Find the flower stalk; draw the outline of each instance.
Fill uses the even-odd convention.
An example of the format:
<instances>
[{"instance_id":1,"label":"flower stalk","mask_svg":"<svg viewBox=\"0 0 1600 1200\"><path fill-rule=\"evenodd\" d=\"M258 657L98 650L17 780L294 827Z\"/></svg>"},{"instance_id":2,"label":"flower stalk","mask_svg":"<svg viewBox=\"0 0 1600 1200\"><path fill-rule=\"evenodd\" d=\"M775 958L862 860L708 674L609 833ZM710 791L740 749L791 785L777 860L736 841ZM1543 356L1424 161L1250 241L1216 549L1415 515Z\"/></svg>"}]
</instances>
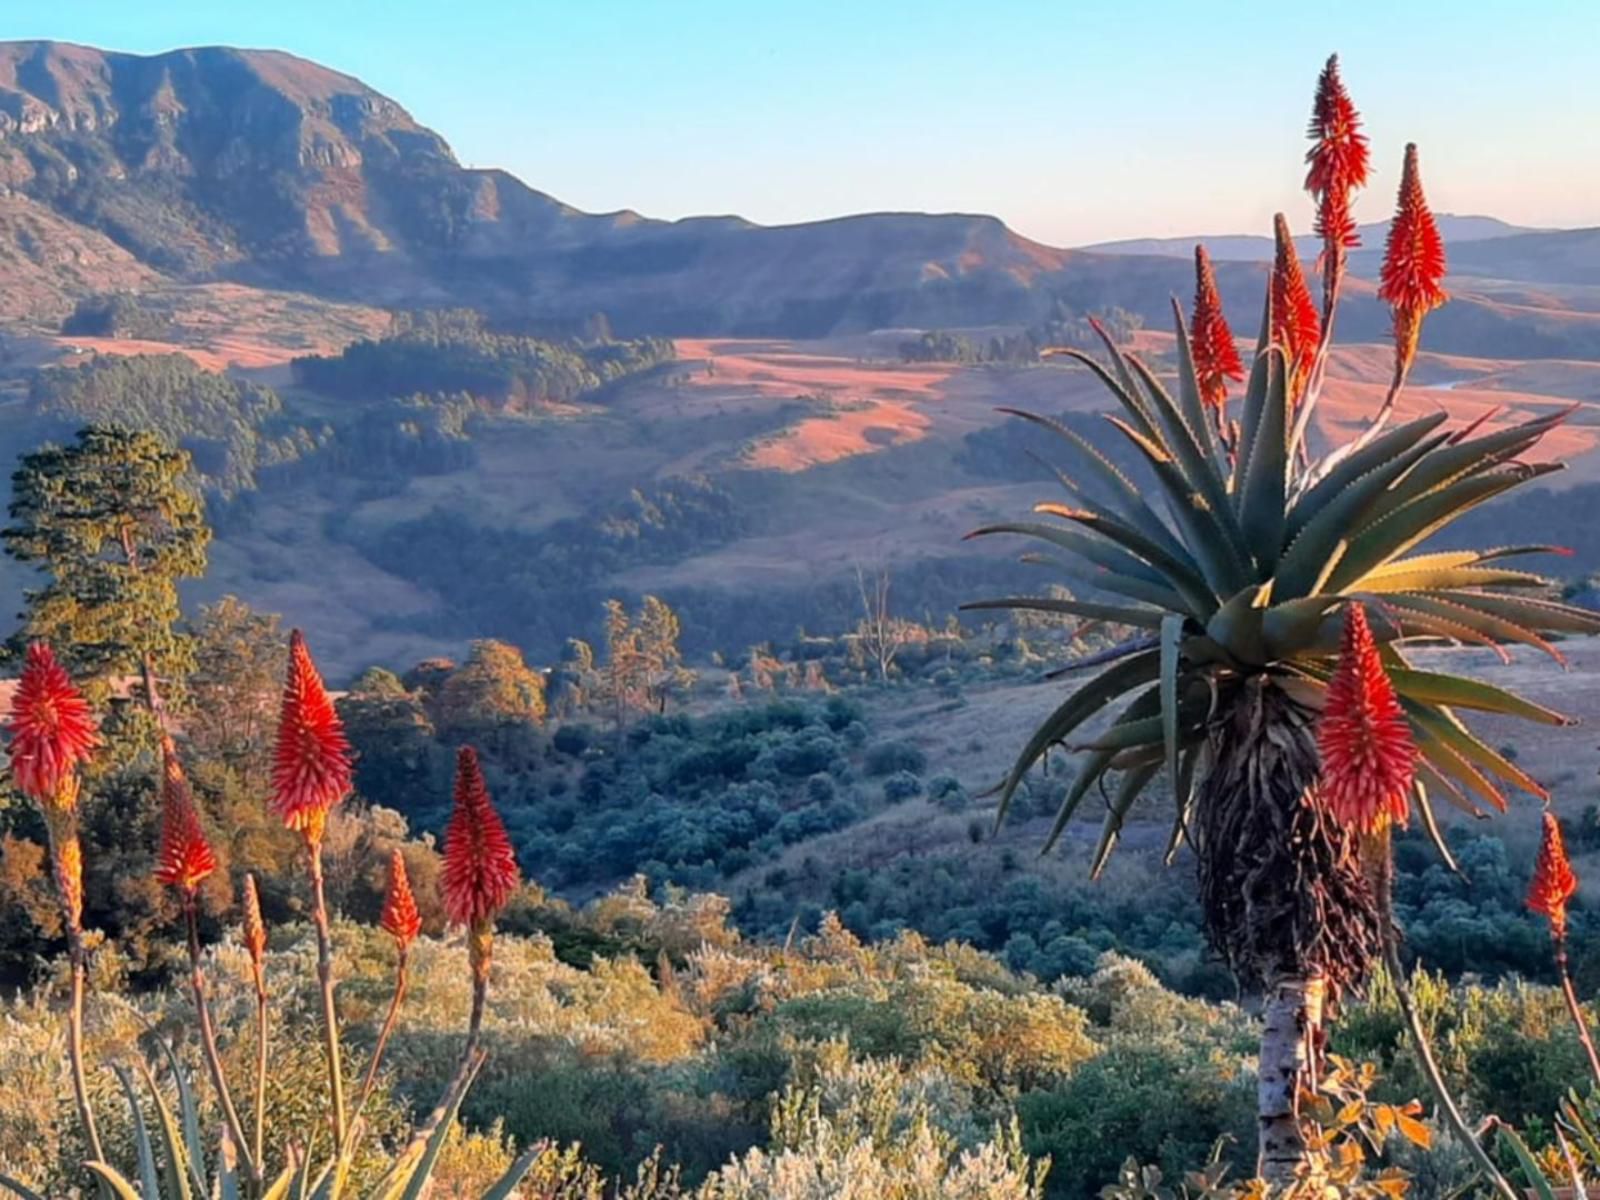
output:
<instances>
[{"instance_id":1,"label":"flower stalk","mask_svg":"<svg viewBox=\"0 0 1600 1200\"><path fill-rule=\"evenodd\" d=\"M1362 837L1362 850L1381 916L1381 939L1383 960L1423 1073L1434 1095L1438 1111L1491 1187L1504 1200L1522 1200L1521 1194L1511 1184L1485 1149L1459 1108L1433 1053L1431 1037L1416 1005L1399 955L1399 934L1393 915L1392 825L1387 823Z\"/></svg>"},{"instance_id":2,"label":"flower stalk","mask_svg":"<svg viewBox=\"0 0 1600 1200\"><path fill-rule=\"evenodd\" d=\"M264 963L267 935L261 913L258 891L254 875L246 874L244 883L242 939L250 959L256 1003L256 1051L252 1151L258 1175L264 1168L265 1090L267 1075L268 1035L268 997L265 984Z\"/></svg>"},{"instance_id":3,"label":"flower stalk","mask_svg":"<svg viewBox=\"0 0 1600 1200\"><path fill-rule=\"evenodd\" d=\"M162 737L163 774L163 814L155 880L180 891L184 910L190 966L190 986L203 1055L229 1133L251 1180L260 1179L258 1162L244 1132L226 1077L209 1005L199 933L197 896L200 884L214 873L218 863L202 829L195 803L171 737Z\"/></svg>"},{"instance_id":4,"label":"flower stalk","mask_svg":"<svg viewBox=\"0 0 1600 1200\"><path fill-rule=\"evenodd\" d=\"M203 1052L228 1132L244 1161L245 1170L252 1179L260 1179L260 1172L254 1144L245 1140L244 1129L227 1083L208 1002L199 935L196 896L191 892L183 897L190 962L190 985L197 1016L197 1023Z\"/></svg>"},{"instance_id":5,"label":"flower stalk","mask_svg":"<svg viewBox=\"0 0 1600 1200\"><path fill-rule=\"evenodd\" d=\"M466 926L473 991L466 1052L470 1057L476 1048L486 1007L493 948L494 917L508 902L520 879L514 852L503 823L492 805L475 749L463 746L458 754L453 810L446 834L443 875L444 905L450 922Z\"/></svg>"},{"instance_id":6,"label":"flower stalk","mask_svg":"<svg viewBox=\"0 0 1600 1200\"><path fill-rule=\"evenodd\" d=\"M1219 441L1232 459L1235 452L1232 428L1226 414L1228 381L1243 382L1245 375L1232 332L1224 314L1211 260L1203 245L1196 245L1195 251L1196 289L1190 325L1190 341L1197 382L1203 403L1213 416Z\"/></svg>"},{"instance_id":7,"label":"flower stalk","mask_svg":"<svg viewBox=\"0 0 1600 1200\"><path fill-rule=\"evenodd\" d=\"M335 1146L344 1147L348 1128L337 1019L332 943L322 859L322 844L328 813L350 792L352 781L350 749L334 705L313 662L304 635L297 629L291 635L290 654L274 758L272 807L286 827L301 832L312 893L312 919L318 948L317 969L330 1100L330 1121Z\"/></svg>"},{"instance_id":8,"label":"flower stalk","mask_svg":"<svg viewBox=\"0 0 1600 1200\"><path fill-rule=\"evenodd\" d=\"M1395 351L1393 378L1381 412L1387 415L1400 393L1416 355L1423 321L1426 315L1449 299L1441 284L1447 269L1443 242L1422 188L1416 144L1407 144L1395 215L1390 225L1380 276L1379 297L1391 305Z\"/></svg>"},{"instance_id":9,"label":"flower stalk","mask_svg":"<svg viewBox=\"0 0 1600 1200\"><path fill-rule=\"evenodd\" d=\"M408 988L408 960L410 947L420 932L421 921L410 885L402 853L397 847L391 854L387 891L379 925L395 939L397 953L395 983L389 1008L374 1049L355 1108L355 1118L358 1118L374 1088L385 1049L397 1023L399 1013Z\"/></svg>"},{"instance_id":10,"label":"flower stalk","mask_svg":"<svg viewBox=\"0 0 1600 1200\"><path fill-rule=\"evenodd\" d=\"M46 825L49 855L69 949L70 989L67 1013L68 1056L75 1103L86 1144L95 1161L105 1158L88 1091L83 1049L84 1012L87 987L87 952L82 921L83 909L82 852L78 831L77 810L80 791L79 764L88 760L99 741L97 726L88 704L45 642L29 644L8 724L7 754L14 784L40 809Z\"/></svg>"},{"instance_id":11,"label":"flower stalk","mask_svg":"<svg viewBox=\"0 0 1600 1200\"><path fill-rule=\"evenodd\" d=\"M1588 1023L1571 977L1567 946L1567 904L1578 889L1578 880L1568 857L1560 824L1553 812L1544 812L1541 845L1527 899L1529 910L1545 917L1549 925L1553 953L1566 1005L1596 1081L1600 1085L1600 1062Z\"/></svg>"},{"instance_id":12,"label":"flower stalk","mask_svg":"<svg viewBox=\"0 0 1600 1200\"><path fill-rule=\"evenodd\" d=\"M319 824L315 838L308 832L305 838L308 869L313 895L312 916L317 945L317 969L325 1053L329 1083L331 1129L336 1147L344 1144L347 1131L346 1112L335 995L335 984L331 932L326 903L322 853L321 829Z\"/></svg>"}]
</instances>

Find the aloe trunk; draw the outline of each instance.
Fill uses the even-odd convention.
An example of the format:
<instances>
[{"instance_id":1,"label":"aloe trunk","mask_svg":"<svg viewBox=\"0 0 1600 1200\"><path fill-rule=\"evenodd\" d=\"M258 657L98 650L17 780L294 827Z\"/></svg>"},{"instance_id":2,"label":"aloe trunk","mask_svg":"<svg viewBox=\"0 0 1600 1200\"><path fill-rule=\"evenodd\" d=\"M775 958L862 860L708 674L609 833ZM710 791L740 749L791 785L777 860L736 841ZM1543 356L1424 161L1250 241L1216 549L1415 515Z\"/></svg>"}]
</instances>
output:
<instances>
[{"instance_id":1,"label":"aloe trunk","mask_svg":"<svg viewBox=\"0 0 1600 1200\"><path fill-rule=\"evenodd\" d=\"M1284 978L1271 987L1263 1005L1258 1074L1259 1176L1274 1189L1286 1187L1298 1179L1313 1179L1326 1172L1323 1157L1309 1145L1299 1115L1301 1091L1314 1086L1319 1050L1322 1041L1326 981L1319 976Z\"/></svg>"},{"instance_id":2,"label":"aloe trunk","mask_svg":"<svg viewBox=\"0 0 1600 1200\"><path fill-rule=\"evenodd\" d=\"M1299 1178L1316 1178L1325 1166L1298 1118L1300 1091L1314 1087L1321 1055L1325 1014L1344 988L1358 982L1378 950L1377 919L1370 891L1345 831L1326 820L1313 796L1319 772L1313 714L1268 676L1243 686L1213 722L1207 746L1214 764L1196 796L1194 827L1202 896L1210 938L1244 984L1261 994L1263 1019L1258 1066L1259 1171L1268 1183L1279 1187Z\"/></svg>"}]
</instances>

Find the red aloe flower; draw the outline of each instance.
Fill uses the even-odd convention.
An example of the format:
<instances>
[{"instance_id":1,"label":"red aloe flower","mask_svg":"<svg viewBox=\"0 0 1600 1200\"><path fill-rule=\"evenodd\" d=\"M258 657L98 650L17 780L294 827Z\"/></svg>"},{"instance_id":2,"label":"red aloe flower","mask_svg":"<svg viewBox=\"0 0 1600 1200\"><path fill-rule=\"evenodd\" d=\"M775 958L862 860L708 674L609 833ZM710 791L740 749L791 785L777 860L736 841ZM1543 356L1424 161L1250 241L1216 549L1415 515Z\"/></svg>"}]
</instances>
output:
<instances>
[{"instance_id":1,"label":"red aloe flower","mask_svg":"<svg viewBox=\"0 0 1600 1200\"><path fill-rule=\"evenodd\" d=\"M1561 826L1555 815L1547 810L1543 817L1543 836L1527 898L1527 904L1530 910L1547 918L1551 926L1552 936L1559 940L1565 937L1567 916L1566 903L1578 891L1578 881L1567 858Z\"/></svg>"},{"instance_id":2,"label":"red aloe flower","mask_svg":"<svg viewBox=\"0 0 1600 1200\"><path fill-rule=\"evenodd\" d=\"M1338 822L1362 832L1376 832L1392 821L1406 823L1417 754L1411 733L1381 659L1361 604L1353 603L1346 607L1341 653L1328 689L1317 733L1322 762L1321 786L1324 803Z\"/></svg>"},{"instance_id":3,"label":"red aloe flower","mask_svg":"<svg viewBox=\"0 0 1600 1200\"><path fill-rule=\"evenodd\" d=\"M380 918L380 926L396 940L399 949L403 954L418 936L422 923L409 882L403 855L397 847L391 853L387 890Z\"/></svg>"},{"instance_id":4,"label":"red aloe flower","mask_svg":"<svg viewBox=\"0 0 1600 1200\"><path fill-rule=\"evenodd\" d=\"M24 668L13 700L8 750L13 778L20 791L42 805L70 808L76 796L67 783L79 763L87 760L99 742L96 723L88 704L45 642L32 642L27 649Z\"/></svg>"},{"instance_id":5,"label":"red aloe flower","mask_svg":"<svg viewBox=\"0 0 1600 1200\"><path fill-rule=\"evenodd\" d=\"M515 855L501 819L492 805L474 748L462 747L459 752L454 794L454 809L446 832L442 881L446 912L452 922L469 925L488 921L504 906L518 883L519 873Z\"/></svg>"},{"instance_id":6,"label":"red aloe flower","mask_svg":"<svg viewBox=\"0 0 1600 1200\"><path fill-rule=\"evenodd\" d=\"M1390 225L1380 276L1379 296L1390 303L1393 313L1397 358L1397 377L1405 375L1415 356L1423 317L1449 299L1441 284L1447 269L1443 243L1422 188L1415 144L1407 145L1395 216Z\"/></svg>"},{"instance_id":7,"label":"red aloe flower","mask_svg":"<svg viewBox=\"0 0 1600 1200\"><path fill-rule=\"evenodd\" d=\"M215 855L203 832L192 795L171 741L167 738L163 745L163 808L157 866L155 877L160 884L180 888L192 898L200 883L214 872L217 865Z\"/></svg>"},{"instance_id":8,"label":"red aloe flower","mask_svg":"<svg viewBox=\"0 0 1600 1200\"><path fill-rule=\"evenodd\" d=\"M347 795L351 787L350 748L339 717L312 660L303 634L297 629L291 635L290 660L283 695L273 774L273 808L287 827L301 830L313 841L318 841L327 812Z\"/></svg>"},{"instance_id":9,"label":"red aloe flower","mask_svg":"<svg viewBox=\"0 0 1600 1200\"><path fill-rule=\"evenodd\" d=\"M1320 76L1307 136L1314 142L1306 157L1309 169L1304 186L1319 202L1315 229L1329 247L1353 248L1361 244L1351 209L1352 191L1366 184L1369 172L1369 152L1367 138L1359 132L1361 121L1340 76L1337 55L1330 56Z\"/></svg>"},{"instance_id":10,"label":"red aloe flower","mask_svg":"<svg viewBox=\"0 0 1600 1200\"><path fill-rule=\"evenodd\" d=\"M1208 405L1219 410L1226 403L1228 380L1243 381L1245 375L1232 332L1224 315L1211 261L1204 247L1198 244L1195 249L1196 289L1190 333L1191 351L1201 398Z\"/></svg>"},{"instance_id":11,"label":"red aloe flower","mask_svg":"<svg viewBox=\"0 0 1600 1200\"><path fill-rule=\"evenodd\" d=\"M1284 216L1279 213L1275 219L1276 255L1271 279L1273 320L1272 340L1283 349L1292 383L1291 395L1298 399L1299 387L1315 358L1321 331L1321 322Z\"/></svg>"}]
</instances>

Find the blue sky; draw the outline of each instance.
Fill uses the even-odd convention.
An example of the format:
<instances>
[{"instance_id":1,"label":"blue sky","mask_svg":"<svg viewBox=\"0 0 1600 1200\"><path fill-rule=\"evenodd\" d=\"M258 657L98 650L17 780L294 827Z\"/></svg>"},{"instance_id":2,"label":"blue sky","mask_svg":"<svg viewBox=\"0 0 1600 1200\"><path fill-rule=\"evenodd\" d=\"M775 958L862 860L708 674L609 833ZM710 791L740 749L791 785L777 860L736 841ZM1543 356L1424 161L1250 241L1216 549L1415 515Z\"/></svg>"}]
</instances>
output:
<instances>
[{"instance_id":1,"label":"blue sky","mask_svg":"<svg viewBox=\"0 0 1600 1200\"><path fill-rule=\"evenodd\" d=\"M1525 224L1600 225L1600 5L1591 0L1266 3L1223 0L966 0L816 0L812 3L608 0L569 4L504 0L275 0L246 4L198 0L68 0L9 13L4 36L57 38L139 53L210 43L282 48L361 77L445 136L465 164L508 168L533 185L590 211L630 207L658 217L729 211L772 223L884 209L993 212L1036 239L1064 246L1113 237L1267 231L1272 211L1284 209L1297 229L1310 224L1300 186L1304 125L1317 69L1335 49L1374 144L1377 173L1359 214L1376 220L1388 213L1405 140L1418 141L1430 198L1438 211L1488 213Z\"/></svg>"}]
</instances>

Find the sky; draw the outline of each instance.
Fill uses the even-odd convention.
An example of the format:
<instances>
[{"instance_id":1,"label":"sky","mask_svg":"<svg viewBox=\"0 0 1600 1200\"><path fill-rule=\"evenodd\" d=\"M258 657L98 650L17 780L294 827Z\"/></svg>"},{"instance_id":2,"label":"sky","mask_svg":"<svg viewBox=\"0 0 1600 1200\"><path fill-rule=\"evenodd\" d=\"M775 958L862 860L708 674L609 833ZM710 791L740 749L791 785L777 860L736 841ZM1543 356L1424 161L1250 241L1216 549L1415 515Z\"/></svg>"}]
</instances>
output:
<instances>
[{"instance_id":1,"label":"sky","mask_svg":"<svg viewBox=\"0 0 1600 1200\"><path fill-rule=\"evenodd\" d=\"M195 0L74 0L53 4L12 2L3 36L59 39L138 53L214 43L284 49L362 78L444 136L465 165L505 167L531 185L590 212L630 208L659 218L725 212L772 224L883 210L993 212L1027 237L1067 246L1123 237L1269 232L1272 212L1285 210L1297 231L1311 223L1300 157L1315 75L1333 50L1372 139L1376 173L1357 210L1362 220L1381 220L1391 209L1405 141L1418 142L1428 195L1437 212L1480 213L1535 227L1600 226L1600 5L1590 0L1257 3L1252 0L811 0L582 0L274 0L250 4Z\"/></svg>"}]
</instances>

